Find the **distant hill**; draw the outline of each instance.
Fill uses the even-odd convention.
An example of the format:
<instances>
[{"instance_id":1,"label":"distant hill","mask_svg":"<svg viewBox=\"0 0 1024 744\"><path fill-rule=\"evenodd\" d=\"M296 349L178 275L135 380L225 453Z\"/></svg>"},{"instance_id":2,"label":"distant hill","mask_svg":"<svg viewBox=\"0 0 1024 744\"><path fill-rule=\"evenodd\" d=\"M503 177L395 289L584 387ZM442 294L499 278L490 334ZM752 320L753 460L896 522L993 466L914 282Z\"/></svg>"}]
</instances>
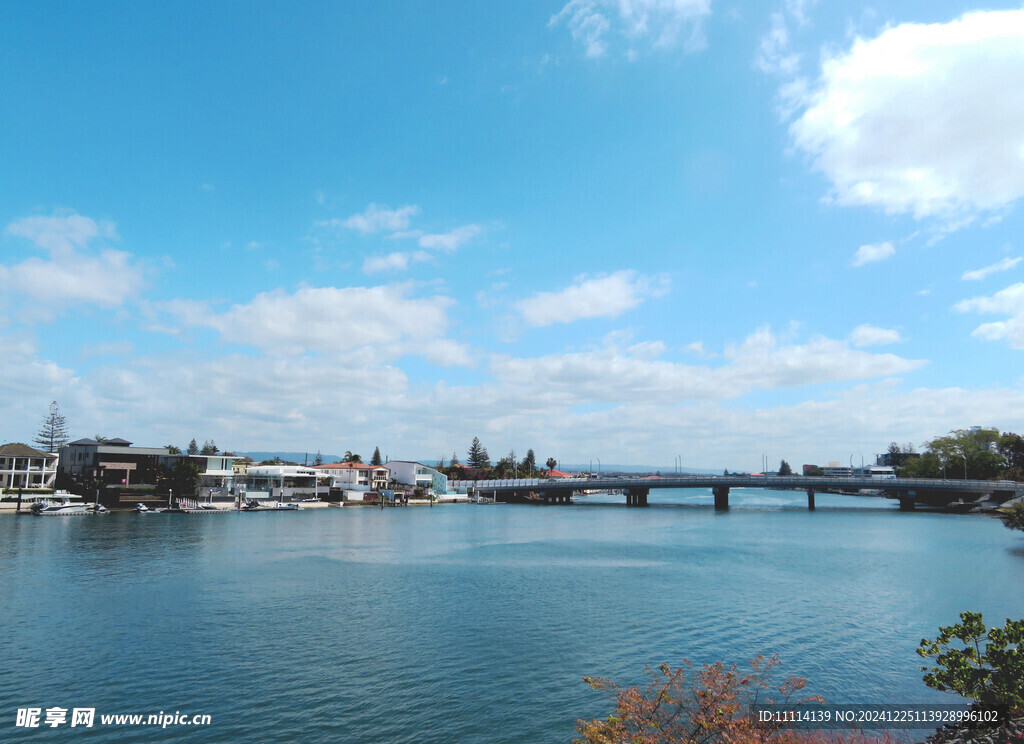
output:
<instances>
[{"instance_id":1,"label":"distant hill","mask_svg":"<svg viewBox=\"0 0 1024 744\"><path fill-rule=\"evenodd\" d=\"M310 453L300 452L288 452L259 451L255 452L236 452L237 455L250 457L253 461L258 462L279 458L285 461L295 462L301 465L305 462L307 465L311 465L316 456L315 452ZM331 463L341 461L343 455L325 454L321 453L321 457L324 463Z\"/></svg>"},{"instance_id":2,"label":"distant hill","mask_svg":"<svg viewBox=\"0 0 1024 744\"><path fill-rule=\"evenodd\" d=\"M617 473L640 474L651 474L659 472L664 476L669 476L677 473L693 475L704 475L721 474L722 470L715 470L704 468L686 468L678 469L672 466L621 465L617 464L602 464L599 471L603 474ZM564 472L575 472L588 471L591 467L589 463L579 464L566 463L566 464L559 463L558 468ZM593 467L594 473L599 470L596 462Z\"/></svg>"}]
</instances>

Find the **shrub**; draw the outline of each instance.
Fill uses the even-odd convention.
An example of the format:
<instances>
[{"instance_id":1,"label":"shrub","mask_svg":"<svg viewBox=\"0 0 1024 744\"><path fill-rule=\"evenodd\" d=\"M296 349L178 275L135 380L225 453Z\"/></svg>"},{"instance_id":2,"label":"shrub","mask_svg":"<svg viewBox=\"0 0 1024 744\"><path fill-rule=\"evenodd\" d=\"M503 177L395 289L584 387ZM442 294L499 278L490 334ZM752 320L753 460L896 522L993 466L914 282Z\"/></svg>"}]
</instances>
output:
<instances>
[{"instance_id":1,"label":"shrub","mask_svg":"<svg viewBox=\"0 0 1024 744\"><path fill-rule=\"evenodd\" d=\"M953 691L964 697L976 700L981 707L1007 705L1014 714L1024 713L1024 655L1019 646L1024 638L1024 620L1006 620L1004 626L986 629L981 613L964 612L960 614L961 624L940 628L940 635L935 641L921 640L917 653L924 658L935 657L937 666L920 668L925 671L924 682L930 687L943 691ZM949 645L954 640L962 644L963 648L955 648Z\"/></svg>"}]
</instances>

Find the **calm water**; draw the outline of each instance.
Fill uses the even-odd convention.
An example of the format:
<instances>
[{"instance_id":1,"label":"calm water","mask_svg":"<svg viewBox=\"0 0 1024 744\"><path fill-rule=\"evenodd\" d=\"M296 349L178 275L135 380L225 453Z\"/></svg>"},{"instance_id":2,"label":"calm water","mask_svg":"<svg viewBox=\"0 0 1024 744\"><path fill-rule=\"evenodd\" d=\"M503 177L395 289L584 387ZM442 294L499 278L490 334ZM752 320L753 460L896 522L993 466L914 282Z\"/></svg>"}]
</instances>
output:
<instances>
[{"instance_id":1,"label":"calm water","mask_svg":"<svg viewBox=\"0 0 1024 744\"><path fill-rule=\"evenodd\" d=\"M757 653L780 654L783 673L809 677L809 690L836 702L949 702L952 698L924 687L914 648L965 609L982 610L989 624L1024 615L1024 536L983 517L897 512L889 500L818 495L818 511L807 512L803 494L733 490L729 513L714 513L708 491L652 492L652 501L683 505L636 509L601 503L623 497L594 497L584 507L454 506L432 508L315 510L287 514L169 515L56 518L0 517L0 721L0 740L135 741L471 742L536 744L571 741L576 718L607 714L607 702L580 680L586 674L640 682L644 663L740 662ZM26 731L13 727L18 707L95 707L98 713L210 713L212 726L161 730L125 726Z\"/></svg>"}]
</instances>

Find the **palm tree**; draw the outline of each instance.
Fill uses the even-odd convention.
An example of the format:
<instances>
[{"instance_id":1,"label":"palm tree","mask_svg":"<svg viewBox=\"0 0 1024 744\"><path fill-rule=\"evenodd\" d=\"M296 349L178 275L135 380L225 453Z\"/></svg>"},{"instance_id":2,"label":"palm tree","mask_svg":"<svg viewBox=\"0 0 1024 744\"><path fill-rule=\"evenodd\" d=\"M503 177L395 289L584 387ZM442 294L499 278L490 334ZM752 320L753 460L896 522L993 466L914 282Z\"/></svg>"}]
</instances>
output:
<instances>
[{"instance_id":1,"label":"palm tree","mask_svg":"<svg viewBox=\"0 0 1024 744\"><path fill-rule=\"evenodd\" d=\"M355 454L350 451L346 451L345 455L343 458L343 462L350 463L362 463L361 455Z\"/></svg>"}]
</instances>

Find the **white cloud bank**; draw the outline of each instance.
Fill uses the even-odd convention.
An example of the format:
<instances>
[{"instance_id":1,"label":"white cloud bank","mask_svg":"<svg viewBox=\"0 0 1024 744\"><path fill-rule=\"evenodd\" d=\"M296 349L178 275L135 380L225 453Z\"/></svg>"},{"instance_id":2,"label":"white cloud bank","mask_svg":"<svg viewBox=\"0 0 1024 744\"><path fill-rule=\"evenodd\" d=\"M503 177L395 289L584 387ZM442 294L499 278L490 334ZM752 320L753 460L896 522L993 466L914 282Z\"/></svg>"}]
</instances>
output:
<instances>
[{"instance_id":1,"label":"white cloud bank","mask_svg":"<svg viewBox=\"0 0 1024 744\"><path fill-rule=\"evenodd\" d=\"M572 286L557 292L542 292L516 303L515 307L528 324L535 327L541 327L599 317L614 318L639 305L648 297L664 295L668 290L668 278L662 276L654 277L642 276L632 270L624 270L606 276L590 278L584 275L577 278Z\"/></svg>"},{"instance_id":2,"label":"white cloud bank","mask_svg":"<svg viewBox=\"0 0 1024 744\"><path fill-rule=\"evenodd\" d=\"M117 307L138 294L145 285L144 272L129 253L110 249L90 251L90 244L96 240L110 240L118 238L114 222L96 220L77 215L47 217L29 217L10 223L6 229L6 234L27 239L49 254L49 259L32 257L13 265L0 265L0 293L19 293L34 300L34 311L40 318L51 318L68 305L76 303L93 304L108 308Z\"/></svg>"},{"instance_id":3,"label":"white cloud bank","mask_svg":"<svg viewBox=\"0 0 1024 744\"><path fill-rule=\"evenodd\" d=\"M588 57L597 58L608 53L608 32L617 32L631 41L643 40L655 47L671 47L681 44L686 51L698 51L706 46L702 23L711 13L711 0L570 0L559 12L550 18L548 25L552 27L565 23L574 39L583 44Z\"/></svg>"},{"instance_id":4,"label":"white cloud bank","mask_svg":"<svg viewBox=\"0 0 1024 744\"><path fill-rule=\"evenodd\" d=\"M888 28L873 39L856 39L850 49L824 60L821 76L805 100L806 108L789 129L795 146L810 156L832 185L831 199L840 204L878 207L889 213L913 213L917 219L936 216L948 219L1006 207L1024 195L1024 136L1020 124L1024 119L1024 10L970 12L946 24L907 23Z\"/></svg>"}]
</instances>

